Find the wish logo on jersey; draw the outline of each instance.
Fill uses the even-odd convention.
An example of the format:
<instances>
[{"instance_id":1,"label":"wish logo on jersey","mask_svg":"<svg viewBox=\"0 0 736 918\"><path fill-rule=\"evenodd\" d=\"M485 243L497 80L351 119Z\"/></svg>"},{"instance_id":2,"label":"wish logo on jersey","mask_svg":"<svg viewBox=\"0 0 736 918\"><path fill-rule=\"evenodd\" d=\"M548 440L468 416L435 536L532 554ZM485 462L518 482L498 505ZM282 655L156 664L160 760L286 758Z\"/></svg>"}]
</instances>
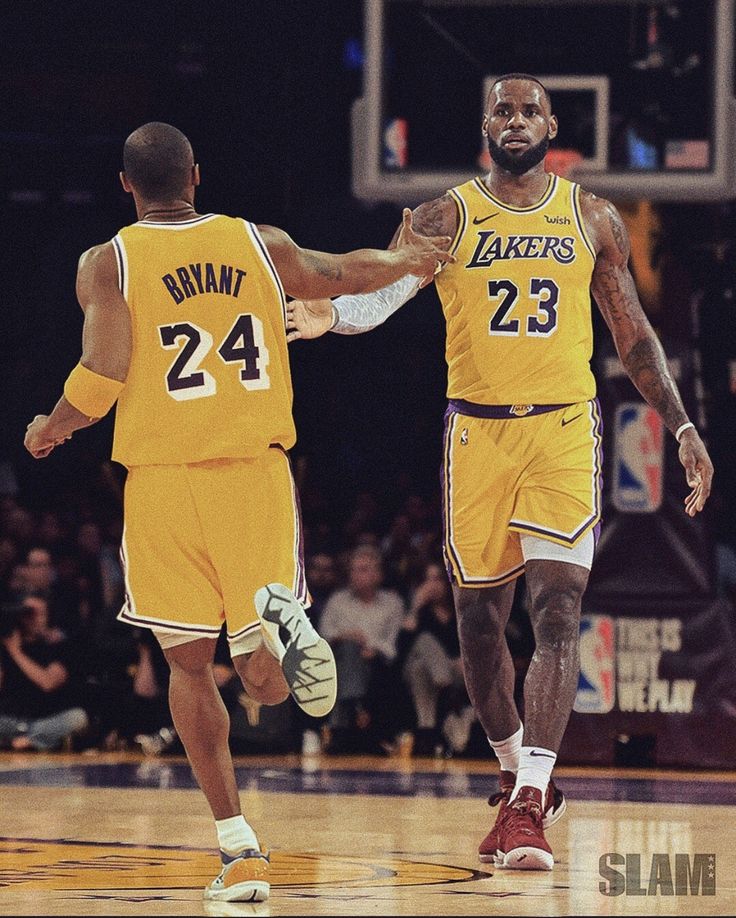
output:
<instances>
[{"instance_id":1,"label":"wish logo on jersey","mask_svg":"<svg viewBox=\"0 0 736 918\"><path fill-rule=\"evenodd\" d=\"M661 419L655 410L642 403L624 403L617 407L615 422L614 444L613 504L618 511L630 513L653 513L661 506L663 486L664 452L663 428Z\"/></svg>"},{"instance_id":2,"label":"wish logo on jersey","mask_svg":"<svg viewBox=\"0 0 736 918\"><path fill-rule=\"evenodd\" d=\"M583 614L580 623L580 672L574 710L579 713L607 713L613 709L615 698L615 667L614 626L613 619L608 616Z\"/></svg>"}]
</instances>

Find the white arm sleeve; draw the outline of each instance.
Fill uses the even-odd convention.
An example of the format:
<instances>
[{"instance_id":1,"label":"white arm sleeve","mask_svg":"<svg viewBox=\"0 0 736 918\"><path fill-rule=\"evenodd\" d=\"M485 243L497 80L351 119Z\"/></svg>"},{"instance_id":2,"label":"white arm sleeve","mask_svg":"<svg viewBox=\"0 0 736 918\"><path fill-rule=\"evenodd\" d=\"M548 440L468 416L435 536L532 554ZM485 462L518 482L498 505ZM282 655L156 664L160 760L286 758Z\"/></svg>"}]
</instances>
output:
<instances>
[{"instance_id":1,"label":"white arm sleeve","mask_svg":"<svg viewBox=\"0 0 736 918\"><path fill-rule=\"evenodd\" d=\"M336 313L336 321L330 331L343 335L358 334L369 331L383 323L418 291L422 278L409 274L390 285L374 292L340 296L332 302Z\"/></svg>"}]
</instances>

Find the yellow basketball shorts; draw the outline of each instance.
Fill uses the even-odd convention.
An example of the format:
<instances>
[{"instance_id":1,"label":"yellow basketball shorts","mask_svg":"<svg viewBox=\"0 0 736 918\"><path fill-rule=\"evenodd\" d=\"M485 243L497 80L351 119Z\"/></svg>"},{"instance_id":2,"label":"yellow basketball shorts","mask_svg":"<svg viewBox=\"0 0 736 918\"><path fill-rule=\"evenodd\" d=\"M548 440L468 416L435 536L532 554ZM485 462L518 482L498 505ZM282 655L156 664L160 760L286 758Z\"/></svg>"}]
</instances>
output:
<instances>
[{"instance_id":1,"label":"yellow basketball shorts","mask_svg":"<svg viewBox=\"0 0 736 918\"><path fill-rule=\"evenodd\" d=\"M121 547L127 598L118 618L124 622L157 630L206 637L217 637L225 621L230 641L258 633L259 625L254 606L254 592L271 581L285 583L306 606L309 600L305 577L299 503L288 457L281 448L270 448L263 456L251 459L224 459L186 465L139 466L130 468L125 488L124 531Z\"/></svg>"},{"instance_id":2,"label":"yellow basketball shorts","mask_svg":"<svg viewBox=\"0 0 736 918\"><path fill-rule=\"evenodd\" d=\"M500 585L518 577L525 569L519 536L524 533L571 547L599 523L601 510L602 430L599 402L594 400L561 406L478 406L451 400L446 413L442 472L444 551L450 579L462 587L480 587ZM495 416L473 416L465 412L477 409Z\"/></svg>"}]
</instances>

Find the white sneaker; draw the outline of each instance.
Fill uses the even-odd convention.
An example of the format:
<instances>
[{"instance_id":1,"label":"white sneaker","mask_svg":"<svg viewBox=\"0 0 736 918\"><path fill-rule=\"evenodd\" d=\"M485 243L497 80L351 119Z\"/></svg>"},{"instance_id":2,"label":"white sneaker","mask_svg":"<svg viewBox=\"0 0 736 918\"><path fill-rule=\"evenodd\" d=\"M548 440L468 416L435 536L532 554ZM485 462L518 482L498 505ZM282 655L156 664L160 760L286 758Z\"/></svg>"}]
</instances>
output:
<instances>
[{"instance_id":1,"label":"white sneaker","mask_svg":"<svg viewBox=\"0 0 736 918\"><path fill-rule=\"evenodd\" d=\"M255 592L255 602L256 610L261 623L261 630L266 647L280 663L292 696L305 713L315 717L324 716L332 710L336 700L337 678L335 659L329 644L315 630L305 613L304 608L288 587L279 583L271 583ZM284 628L286 644L281 641L280 628Z\"/></svg>"},{"instance_id":2,"label":"white sneaker","mask_svg":"<svg viewBox=\"0 0 736 918\"><path fill-rule=\"evenodd\" d=\"M248 849L224 863L220 874L204 890L204 899L225 902L262 902L268 899L270 890L269 875L269 858L267 854L253 849ZM229 857L221 852L223 858Z\"/></svg>"}]
</instances>

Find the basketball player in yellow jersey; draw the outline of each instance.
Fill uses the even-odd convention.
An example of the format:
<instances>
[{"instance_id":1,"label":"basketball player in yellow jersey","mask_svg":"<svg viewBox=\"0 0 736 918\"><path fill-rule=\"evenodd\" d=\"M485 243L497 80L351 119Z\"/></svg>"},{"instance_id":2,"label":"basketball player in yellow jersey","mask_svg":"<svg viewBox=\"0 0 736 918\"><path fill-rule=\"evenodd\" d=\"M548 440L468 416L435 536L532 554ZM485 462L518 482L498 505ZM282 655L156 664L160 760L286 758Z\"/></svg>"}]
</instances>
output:
<instances>
[{"instance_id":1,"label":"basketball player in yellow jersey","mask_svg":"<svg viewBox=\"0 0 736 918\"><path fill-rule=\"evenodd\" d=\"M479 848L481 860L519 869L551 869L554 858L542 830L563 814L565 799L551 781L551 772L573 704L578 681L580 601L588 580L600 510L600 415L589 363L592 352L591 290L609 326L627 374L680 443L679 456L691 490L684 507L690 516L700 511L709 495L713 469L703 442L687 416L658 339L643 312L628 267L629 239L615 206L544 170L544 155L558 128L546 89L534 77L512 73L496 81L489 94L482 129L490 148L491 171L415 209L415 226L425 233L451 235L457 260L435 277L447 324L448 397L443 471L444 547L456 603L462 657L469 694L501 766L498 820ZM290 304L291 337L314 337L329 328L344 334L365 331L382 321L418 288L410 279L365 297L343 297L332 303ZM525 719L523 727L513 699L514 667L504 634L511 609L515 578L526 571L536 648L524 685Z\"/></svg>"},{"instance_id":2,"label":"basketball player in yellow jersey","mask_svg":"<svg viewBox=\"0 0 736 918\"><path fill-rule=\"evenodd\" d=\"M263 704L278 704L291 692L305 712L321 717L333 707L336 685L334 656L303 613L307 599L297 498L286 452L295 442L285 325L286 293L307 298L377 288L410 272L426 273L448 259L449 236L434 240L413 234L408 209L400 245L392 252L365 249L340 256L303 250L279 229L219 215L197 215L193 201L200 174L187 138L170 124L150 123L133 132L125 142L122 184L134 197L139 221L82 255L77 278L78 299L85 313L82 359L65 383L64 394L49 417L37 416L28 428L25 445L39 459L78 430L102 418L117 400L113 458L128 467L123 544L127 597L120 619L154 630L171 667L170 704L174 723L215 818L223 870L204 892L207 899L261 901L269 896L268 859L242 814L228 742L229 722L212 674L214 647L225 621L233 662L249 695Z\"/></svg>"}]
</instances>

